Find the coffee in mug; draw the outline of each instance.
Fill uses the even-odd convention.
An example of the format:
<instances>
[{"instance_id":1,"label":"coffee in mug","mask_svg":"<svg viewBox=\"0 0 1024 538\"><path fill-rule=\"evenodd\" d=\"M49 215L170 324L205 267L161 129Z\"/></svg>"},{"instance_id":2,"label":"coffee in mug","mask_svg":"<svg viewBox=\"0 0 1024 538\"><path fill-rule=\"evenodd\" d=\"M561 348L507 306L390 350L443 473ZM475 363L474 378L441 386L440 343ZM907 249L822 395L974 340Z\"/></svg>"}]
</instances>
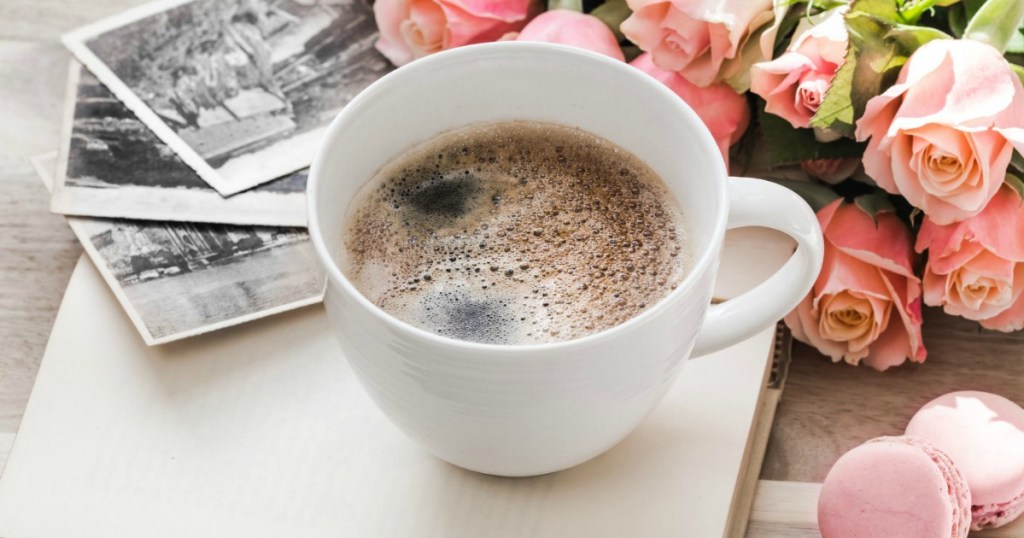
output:
<instances>
[{"instance_id":1,"label":"coffee in mug","mask_svg":"<svg viewBox=\"0 0 1024 538\"><path fill-rule=\"evenodd\" d=\"M506 476L537 475L571 467L604 452L626 436L655 406L680 374L686 375L685 360L734 344L775 323L807 294L821 266L823 241L814 212L791 190L769 182L728 177L718 146L698 116L662 83L623 62L576 48L545 43L502 42L455 48L408 63L372 84L347 105L327 130L310 170L308 193L310 238L328 276L325 308L343 354L365 390L397 427L436 456L467 469ZM791 260L765 282L723 304L709 305L726 228L763 225L791 235L799 244ZM578 128L572 145L544 142L559 133L551 128L526 133L515 146L472 133L474 144L496 148L462 164L472 182L458 180L458 166L433 168L439 152L407 153L419 144L483 126L485 134L518 119ZM425 319L435 325L415 326L434 296L454 291L448 302L501 298L506 304L496 311L457 308ZM534 182L542 168L556 175L559 152L574 145L592 145L564 172L568 184L541 190ZM643 276L667 277L651 289L630 287L640 266L631 256L650 254L650 240L658 247ZM612 311L609 297L626 301L622 322L602 330L587 316ZM639 182L645 168L634 165L635 184L622 182L614 174L632 159L626 150L664 181ZM499 322L456 335L450 326L489 315ZM583 313L594 328L572 327L570 309ZM507 159L531 151L518 178ZM520 226L507 217L528 210L539 210ZM540 310L536 335L529 317L516 309ZM579 142L588 132L611 144ZM402 176L402 165L412 168L404 183L384 184ZM597 282L616 288L588 296ZM556 319L545 311L556 306L566 310ZM600 170L605 176L577 173L577 168ZM548 292L548 307L532 299ZM360 224L362 210L377 216Z\"/></svg>"},{"instance_id":2,"label":"coffee in mug","mask_svg":"<svg viewBox=\"0 0 1024 538\"><path fill-rule=\"evenodd\" d=\"M392 316L439 335L457 339L495 344L549 343L581 337L620 324L662 299L686 276L691 258L682 210L660 177L636 156L606 140L582 130L545 122L511 121L469 126L446 132L402 154L379 170L357 195L343 235L348 256L344 272L361 293Z\"/></svg>"}]
</instances>

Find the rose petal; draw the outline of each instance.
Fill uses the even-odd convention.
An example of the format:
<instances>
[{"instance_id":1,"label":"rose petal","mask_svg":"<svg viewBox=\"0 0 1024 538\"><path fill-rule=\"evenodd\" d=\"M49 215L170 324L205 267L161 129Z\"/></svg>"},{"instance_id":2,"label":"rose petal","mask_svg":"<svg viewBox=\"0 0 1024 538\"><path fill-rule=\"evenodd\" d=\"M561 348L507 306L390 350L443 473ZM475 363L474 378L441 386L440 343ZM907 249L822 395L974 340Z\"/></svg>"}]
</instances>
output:
<instances>
[{"instance_id":1,"label":"rose petal","mask_svg":"<svg viewBox=\"0 0 1024 538\"><path fill-rule=\"evenodd\" d=\"M409 18L409 2L405 0L377 0L373 6L374 14L380 34L375 46L390 61L396 65L402 65L412 60L413 56L412 52L405 43L400 30L401 23Z\"/></svg>"},{"instance_id":2,"label":"rose petal","mask_svg":"<svg viewBox=\"0 0 1024 538\"><path fill-rule=\"evenodd\" d=\"M497 9L496 13L470 11L464 8L464 4L473 9L478 11L487 5L487 2L465 2L449 0L435 0L442 9L448 22L446 30L444 49L453 48L471 44L496 41L509 32L521 30L539 4L517 0ZM512 8L521 9L516 17L509 17ZM495 4L501 3L494 0Z\"/></svg>"},{"instance_id":3,"label":"rose petal","mask_svg":"<svg viewBox=\"0 0 1024 538\"><path fill-rule=\"evenodd\" d=\"M540 11L534 0L437 0L443 5L455 7L464 12L477 18L485 18L508 23L526 22L528 15Z\"/></svg>"},{"instance_id":4,"label":"rose petal","mask_svg":"<svg viewBox=\"0 0 1024 538\"><path fill-rule=\"evenodd\" d=\"M632 42L644 51L650 51L659 45L670 31L663 26L663 21L671 8L671 4L667 2L644 2L630 1L628 3L632 10L632 14L620 24L620 31Z\"/></svg>"},{"instance_id":5,"label":"rose petal","mask_svg":"<svg viewBox=\"0 0 1024 538\"><path fill-rule=\"evenodd\" d=\"M980 324L987 329L1009 332L1018 331L1024 328L1024 293L1020 293L1024 288L1024 268L1022 264L1018 264L1018 271L1015 277L1014 287L1017 294L1016 298L1010 307L993 317L980 321Z\"/></svg>"},{"instance_id":6,"label":"rose petal","mask_svg":"<svg viewBox=\"0 0 1024 538\"><path fill-rule=\"evenodd\" d=\"M794 53L786 53L771 62L763 62L753 65L751 72L751 91L766 99L765 111L787 120L794 128L805 128L809 126L810 115L795 106L796 84L804 73L813 68L813 64L805 57Z\"/></svg>"},{"instance_id":7,"label":"rose petal","mask_svg":"<svg viewBox=\"0 0 1024 538\"><path fill-rule=\"evenodd\" d=\"M970 40L933 40L917 50L908 64L907 91L893 128L908 129L931 122L964 128L969 127L988 128L1015 100L1016 85L1020 84L999 52L991 46Z\"/></svg>"},{"instance_id":8,"label":"rose petal","mask_svg":"<svg viewBox=\"0 0 1024 538\"><path fill-rule=\"evenodd\" d=\"M831 204L835 207L825 222L819 218L826 238L846 254L864 262L901 275L914 279L913 263L914 257L910 232L895 214L888 212L879 212L874 219L854 204L841 204L841 199Z\"/></svg>"},{"instance_id":9,"label":"rose petal","mask_svg":"<svg viewBox=\"0 0 1024 538\"><path fill-rule=\"evenodd\" d=\"M563 44L586 49L623 61L624 56L616 38L606 24L596 17L569 10L559 9L545 12L530 21L517 36L517 41L537 41Z\"/></svg>"},{"instance_id":10,"label":"rose petal","mask_svg":"<svg viewBox=\"0 0 1024 538\"><path fill-rule=\"evenodd\" d=\"M972 251L957 258L957 253L966 248L965 243L975 243L1003 258L1017 262L1024 262L1024 233L1006 233L1007 230L1024 230L1024 202L1014 190L1008 187L1002 187L978 215L953 224L942 225L929 217L925 218L918 236L917 245L918 253L929 249L933 263L941 263L939 272L946 273L974 255ZM942 261L950 257L948 262Z\"/></svg>"},{"instance_id":11,"label":"rose petal","mask_svg":"<svg viewBox=\"0 0 1024 538\"><path fill-rule=\"evenodd\" d=\"M879 336L872 346L870 355L865 357L862 362L867 366L879 371L884 371L891 367L904 363L910 355L909 335L897 324L893 324Z\"/></svg>"}]
</instances>

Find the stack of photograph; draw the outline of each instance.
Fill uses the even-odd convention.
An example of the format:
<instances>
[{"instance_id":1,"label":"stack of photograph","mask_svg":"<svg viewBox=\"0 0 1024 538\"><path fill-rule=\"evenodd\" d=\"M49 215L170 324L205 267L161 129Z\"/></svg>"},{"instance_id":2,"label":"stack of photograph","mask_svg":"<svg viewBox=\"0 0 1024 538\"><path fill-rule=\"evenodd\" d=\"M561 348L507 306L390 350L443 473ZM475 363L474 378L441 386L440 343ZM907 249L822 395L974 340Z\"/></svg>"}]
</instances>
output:
<instances>
[{"instance_id":1,"label":"stack of photograph","mask_svg":"<svg viewBox=\"0 0 1024 538\"><path fill-rule=\"evenodd\" d=\"M328 123L356 94L393 67L373 47L377 34L369 0L161 0L74 31L63 38L76 59L70 69L61 149L34 159L38 170L52 192L51 210L67 216L73 230L148 345L162 344L322 301L325 283L306 233L305 174Z\"/></svg>"}]
</instances>

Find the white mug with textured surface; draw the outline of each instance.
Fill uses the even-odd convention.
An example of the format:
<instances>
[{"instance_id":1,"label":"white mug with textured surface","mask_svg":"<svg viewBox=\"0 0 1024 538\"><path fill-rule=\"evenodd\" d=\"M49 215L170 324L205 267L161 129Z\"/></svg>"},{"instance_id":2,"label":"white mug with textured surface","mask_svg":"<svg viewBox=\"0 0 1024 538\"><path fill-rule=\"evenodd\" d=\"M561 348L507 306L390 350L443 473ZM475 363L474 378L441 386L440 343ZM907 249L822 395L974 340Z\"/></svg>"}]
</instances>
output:
<instances>
[{"instance_id":1,"label":"white mug with textured surface","mask_svg":"<svg viewBox=\"0 0 1024 538\"><path fill-rule=\"evenodd\" d=\"M549 44L507 42L452 49L409 64L375 82L347 105L328 129L311 169L308 189L310 234L329 278L325 307L345 355L369 395L401 430L437 456L456 465L484 473L511 476L535 475L568 468L597 456L624 438L657 404L678 375L687 356L710 353L751 336L782 317L807 293L822 264L822 237L813 211L789 190L764 181L729 178L714 140L694 112L659 82L624 63L581 50ZM384 164L442 132L470 124L505 120L539 120L577 127L603 137L638 156L659 173L682 206L687 221L694 262L690 274L667 297L621 325L576 340L538 345L491 345L451 339L428 332L390 316L359 293L339 268L346 255L342 235L346 214L357 191ZM766 282L736 299L708 308L726 228L760 226L777 229L795 238L799 247L789 262Z\"/></svg>"}]
</instances>

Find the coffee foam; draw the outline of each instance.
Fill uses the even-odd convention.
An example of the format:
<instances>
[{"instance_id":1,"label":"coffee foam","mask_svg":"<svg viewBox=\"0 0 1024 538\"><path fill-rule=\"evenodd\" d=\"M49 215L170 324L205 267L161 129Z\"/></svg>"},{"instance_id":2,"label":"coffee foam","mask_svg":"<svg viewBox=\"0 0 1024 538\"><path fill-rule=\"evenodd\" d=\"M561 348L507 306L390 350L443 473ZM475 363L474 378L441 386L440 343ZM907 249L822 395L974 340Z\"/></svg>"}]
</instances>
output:
<instances>
[{"instance_id":1,"label":"coffee foam","mask_svg":"<svg viewBox=\"0 0 1024 538\"><path fill-rule=\"evenodd\" d=\"M362 294L395 317L440 335L471 341L511 344L554 342L580 337L624 322L668 294L685 276L690 258L681 210L658 176L638 158L603 139L577 129L537 122L508 122L473 126L446 133L408 152L378 172L361 191L346 224L346 274Z\"/></svg>"}]
</instances>

